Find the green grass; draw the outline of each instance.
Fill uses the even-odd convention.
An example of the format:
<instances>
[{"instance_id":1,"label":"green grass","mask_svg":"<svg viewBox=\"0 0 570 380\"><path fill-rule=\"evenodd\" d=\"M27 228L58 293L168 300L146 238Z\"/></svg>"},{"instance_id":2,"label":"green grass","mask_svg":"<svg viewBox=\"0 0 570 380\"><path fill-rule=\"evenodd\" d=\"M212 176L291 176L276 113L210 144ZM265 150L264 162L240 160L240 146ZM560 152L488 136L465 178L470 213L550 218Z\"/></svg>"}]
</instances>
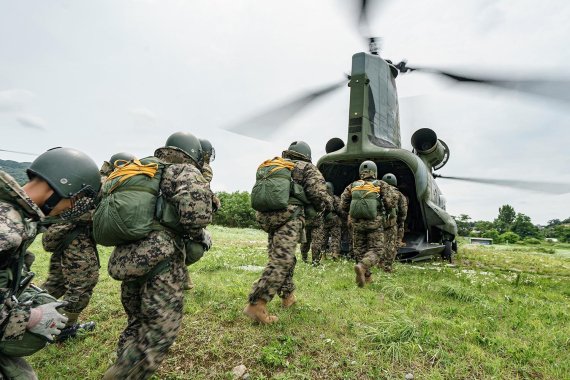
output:
<instances>
[{"instance_id":1,"label":"green grass","mask_svg":"<svg viewBox=\"0 0 570 380\"><path fill-rule=\"evenodd\" d=\"M570 257L562 253L541 253L531 246L509 246L481 247L462 245L454 267L435 261L419 264L396 264L394 273L389 275L374 271L374 284L364 289L356 288L352 263L325 261L323 266L314 268L299 261L295 273L298 303L285 311L277 298L269 304L270 312L277 314L281 321L271 326L253 325L242 313L251 285L259 276L267 260L265 249L266 234L258 230L212 227L215 246L202 260L189 268L196 287L186 295L185 315L181 332L155 377L162 379L232 379L231 368L244 363L252 379L403 379L406 373L413 373L416 379L565 379L570 375ZM30 361L41 379L98 379L113 360L116 341L126 322L119 298L118 283L106 275L106 264L110 251L104 248L100 251L103 268L93 299L83 317L97 321L98 327L93 335L61 345L52 345L31 357ZM34 266L40 280L46 277L49 255L40 253ZM38 253L42 247L35 242L32 248Z\"/></svg>"}]
</instances>

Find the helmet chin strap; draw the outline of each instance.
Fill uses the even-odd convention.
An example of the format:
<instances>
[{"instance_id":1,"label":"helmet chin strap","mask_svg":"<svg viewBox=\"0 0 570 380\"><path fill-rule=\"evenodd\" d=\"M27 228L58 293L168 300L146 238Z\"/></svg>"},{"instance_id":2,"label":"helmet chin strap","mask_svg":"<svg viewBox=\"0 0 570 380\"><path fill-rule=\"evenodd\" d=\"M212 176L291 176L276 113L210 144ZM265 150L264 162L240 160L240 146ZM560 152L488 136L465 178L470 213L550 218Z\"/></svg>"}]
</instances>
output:
<instances>
[{"instance_id":1,"label":"helmet chin strap","mask_svg":"<svg viewBox=\"0 0 570 380\"><path fill-rule=\"evenodd\" d=\"M61 200L62 198L58 193L54 191L52 194L44 203L40 208L43 213L47 216L56 206Z\"/></svg>"}]
</instances>

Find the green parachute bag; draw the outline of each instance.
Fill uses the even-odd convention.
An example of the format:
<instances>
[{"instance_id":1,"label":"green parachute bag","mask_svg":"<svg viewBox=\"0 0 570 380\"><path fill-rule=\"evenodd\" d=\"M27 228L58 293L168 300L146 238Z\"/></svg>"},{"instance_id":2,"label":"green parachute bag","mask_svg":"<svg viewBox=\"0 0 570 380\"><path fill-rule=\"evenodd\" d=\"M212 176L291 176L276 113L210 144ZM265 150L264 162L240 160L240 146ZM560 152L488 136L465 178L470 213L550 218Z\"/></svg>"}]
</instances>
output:
<instances>
[{"instance_id":1,"label":"green parachute bag","mask_svg":"<svg viewBox=\"0 0 570 380\"><path fill-rule=\"evenodd\" d=\"M352 196L350 205L349 214L354 219L374 220L378 214L378 200L380 191L380 187L373 182L357 181L352 184L351 191Z\"/></svg>"},{"instance_id":2,"label":"green parachute bag","mask_svg":"<svg viewBox=\"0 0 570 380\"><path fill-rule=\"evenodd\" d=\"M160 229L160 224L156 219L156 208L159 197L161 177L165 164L155 157L151 157L143 159L131 161L115 169L107 178L102 187L101 199L93 215L93 235L96 242L104 246L113 246L125 244L145 238L151 231Z\"/></svg>"},{"instance_id":3,"label":"green parachute bag","mask_svg":"<svg viewBox=\"0 0 570 380\"><path fill-rule=\"evenodd\" d=\"M276 157L265 161L258 167L256 174L256 181L252 190L251 197L251 205L254 210L262 212L266 212L286 209L289 203L292 179L291 172L295 164L280 157Z\"/></svg>"}]
</instances>

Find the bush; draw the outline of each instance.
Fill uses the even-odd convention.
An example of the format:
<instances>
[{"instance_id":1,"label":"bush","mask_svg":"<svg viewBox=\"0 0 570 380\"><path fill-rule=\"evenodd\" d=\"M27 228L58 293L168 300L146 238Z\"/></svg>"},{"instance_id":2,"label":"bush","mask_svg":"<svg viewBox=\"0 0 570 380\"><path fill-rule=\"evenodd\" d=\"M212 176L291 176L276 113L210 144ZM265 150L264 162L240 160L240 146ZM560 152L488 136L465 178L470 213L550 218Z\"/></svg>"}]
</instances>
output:
<instances>
[{"instance_id":1,"label":"bush","mask_svg":"<svg viewBox=\"0 0 570 380\"><path fill-rule=\"evenodd\" d=\"M503 242L508 243L510 244L515 243L520 240L520 236L514 232L508 231L499 236L501 237L500 238Z\"/></svg>"},{"instance_id":2,"label":"bush","mask_svg":"<svg viewBox=\"0 0 570 380\"><path fill-rule=\"evenodd\" d=\"M229 227L246 228L259 228L255 218L255 212L251 207L250 194L244 191L240 192L237 191L232 193L222 192L216 193L221 203L221 208L214 215L213 224Z\"/></svg>"},{"instance_id":3,"label":"bush","mask_svg":"<svg viewBox=\"0 0 570 380\"><path fill-rule=\"evenodd\" d=\"M533 245L537 245L541 244L541 242L540 240L536 238L528 237L529 238L525 238L523 241L524 244Z\"/></svg>"}]
</instances>

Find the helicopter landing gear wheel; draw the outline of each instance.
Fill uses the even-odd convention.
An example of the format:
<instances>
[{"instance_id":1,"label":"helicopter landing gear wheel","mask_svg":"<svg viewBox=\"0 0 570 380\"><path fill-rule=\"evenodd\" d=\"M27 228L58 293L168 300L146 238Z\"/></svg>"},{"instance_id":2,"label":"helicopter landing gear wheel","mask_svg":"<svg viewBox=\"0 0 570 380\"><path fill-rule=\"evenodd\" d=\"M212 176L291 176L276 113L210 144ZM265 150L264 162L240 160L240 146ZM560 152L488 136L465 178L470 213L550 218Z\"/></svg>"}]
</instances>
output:
<instances>
[{"instance_id":1,"label":"helicopter landing gear wheel","mask_svg":"<svg viewBox=\"0 0 570 380\"><path fill-rule=\"evenodd\" d=\"M453 263L453 257L452 242L451 242L447 240L445 241L444 242L444 249L441 255L443 260L445 260L449 262L449 263Z\"/></svg>"}]
</instances>

